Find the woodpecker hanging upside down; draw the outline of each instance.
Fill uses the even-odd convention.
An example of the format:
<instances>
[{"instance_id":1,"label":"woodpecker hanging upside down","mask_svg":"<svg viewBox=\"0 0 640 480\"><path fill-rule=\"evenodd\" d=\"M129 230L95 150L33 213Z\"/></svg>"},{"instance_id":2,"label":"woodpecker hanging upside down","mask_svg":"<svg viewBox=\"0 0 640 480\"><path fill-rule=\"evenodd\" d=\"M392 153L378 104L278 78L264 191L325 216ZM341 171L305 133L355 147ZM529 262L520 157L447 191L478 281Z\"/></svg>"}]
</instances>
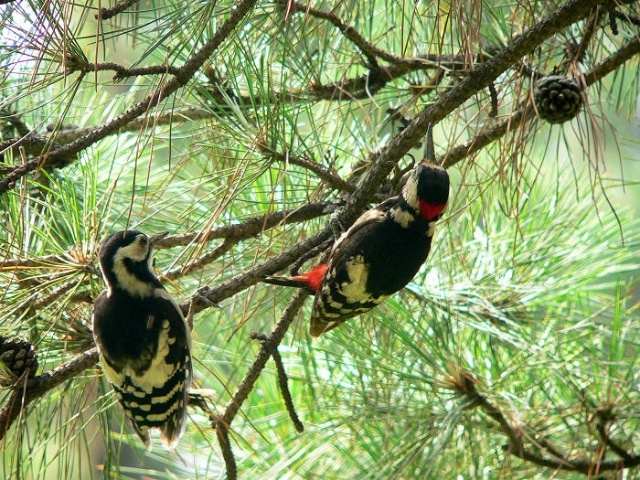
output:
<instances>
[{"instance_id":1,"label":"woodpecker hanging upside down","mask_svg":"<svg viewBox=\"0 0 640 480\"><path fill-rule=\"evenodd\" d=\"M361 215L350 228L339 237L332 249L327 262L317 266L307 273L290 277L266 277L263 281L267 283L305 288L315 294L311 317L310 334L315 337L336 327L345 321L373 308L409 283L426 260L430 249L436 223L441 217L447 203L449 194L449 176L443 168L434 164L433 141L429 126L424 160L410 174L400 196L387 199L383 203Z\"/></svg>"},{"instance_id":2,"label":"woodpecker hanging upside down","mask_svg":"<svg viewBox=\"0 0 640 480\"><path fill-rule=\"evenodd\" d=\"M95 301L93 320L93 332L103 370L138 435L146 447L150 447L149 428L159 428L161 439L169 446L174 448L185 429L188 390L191 384L192 370L190 351L190 333L180 308L160 283L150 266L152 246L148 236L138 231L120 231L104 239L99 252L100 267L107 287Z\"/></svg>"}]
</instances>

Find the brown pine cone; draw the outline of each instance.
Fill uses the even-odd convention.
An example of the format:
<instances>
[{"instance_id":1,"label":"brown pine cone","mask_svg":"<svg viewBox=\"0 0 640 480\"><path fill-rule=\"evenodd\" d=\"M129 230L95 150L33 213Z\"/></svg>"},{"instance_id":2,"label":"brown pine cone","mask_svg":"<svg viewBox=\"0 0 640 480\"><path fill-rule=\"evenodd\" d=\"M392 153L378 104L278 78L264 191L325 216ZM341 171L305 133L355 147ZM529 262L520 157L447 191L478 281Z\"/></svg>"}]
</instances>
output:
<instances>
[{"instance_id":1,"label":"brown pine cone","mask_svg":"<svg viewBox=\"0 0 640 480\"><path fill-rule=\"evenodd\" d=\"M568 77L556 75L542 77L535 85L534 90L534 100L539 116L551 123L562 123L572 119L578 114L582 106L583 101L581 88L575 80Z\"/></svg>"},{"instance_id":2,"label":"brown pine cone","mask_svg":"<svg viewBox=\"0 0 640 480\"><path fill-rule=\"evenodd\" d=\"M36 353L31 344L27 341L20 339L13 339L0 336L0 362L5 369L15 377L7 382L10 383L20 376L29 369L28 377L35 376L38 366L38 362ZM0 382L7 383L5 380L0 378Z\"/></svg>"}]
</instances>

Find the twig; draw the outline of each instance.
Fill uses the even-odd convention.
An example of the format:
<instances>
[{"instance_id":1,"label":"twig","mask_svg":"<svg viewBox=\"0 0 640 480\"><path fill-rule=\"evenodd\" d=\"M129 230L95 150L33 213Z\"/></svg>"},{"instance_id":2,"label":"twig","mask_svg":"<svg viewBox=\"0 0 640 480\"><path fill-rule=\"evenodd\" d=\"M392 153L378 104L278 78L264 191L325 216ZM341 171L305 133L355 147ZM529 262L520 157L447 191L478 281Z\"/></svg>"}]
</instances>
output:
<instances>
[{"instance_id":1,"label":"twig","mask_svg":"<svg viewBox=\"0 0 640 480\"><path fill-rule=\"evenodd\" d=\"M278 382L283 399L290 417L297 431L300 433L304 432L304 427L297 414L290 391L288 387L288 377L280 354L277 347L275 347L272 352L272 357L276 365ZM263 342L267 340L267 335L255 333L250 334L250 338Z\"/></svg>"},{"instance_id":2,"label":"twig","mask_svg":"<svg viewBox=\"0 0 640 480\"><path fill-rule=\"evenodd\" d=\"M523 441L522 428L512 426L501 409L493 404L477 390L475 380L469 372L458 372L457 376L449 382L450 387L454 389L457 393L467 399L472 406L479 407L490 417L498 423L503 433L508 439L509 443L506 450L513 455L522 459L538 465L554 469L575 471L587 474L591 474L640 466L640 455L633 455L617 446L620 451L615 452L623 459L607 461L603 460L574 459L556 447L549 449L550 441L536 438L535 434L531 435L533 443L546 448L557 458L550 458L527 449Z\"/></svg>"},{"instance_id":3,"label":"twig","mask_svg":"<svg viewBox=\"0 0 640 480\"><path fill-rule=\"evenodd\" d=\"M100 8L97 14L95 14L95 18L99 20L107 20L112 18L140 1L141 0L125 0L111 8Z\"/></svg>"},{"instance_id":4,"label":"twig","mask_svg":"<svg viewBox=\"0 0 640 480\"><path fill-rule=\"evenodd\" d=\"M316 98L321 100L338 101L368 98L372 97L385 86L388 82L405 74L411 70L403 66L395 69L384 69L376 65L369 68L369 73L353 79L346 79L339 82L330 83L326 85L318 84L313 84L311 88L311 92Z\"/></svg>"},{"instance_id":5,"label":"twig","mask_svg":"<svg viewBox=\"0 0 640 480\"><path fill-rule=\"evenodd\" d=\"M297 415L291 394L288 388L288 377L285 370L281 356L277 348L275 348L272 353L272 357L276 365L278 376L278 381L285 404L290 417L298 433L304 432L304 426Z\"/></svg>"},{"instance_id":6,"label":"twig","mask_svg":"<svg viewBox=\"0 0 640 480\"><path fill-rule=\"evenodd\" d=\"M267 338L263 342L260 350L256 356L253 363L240 383L231 399L227 404L220 421L226 425L230 425L244 402L252 390L259 376L275 348L280 344L284 336L299 310L302 306L308 294L305 290L299 289L296 293L285 309L281 318Z\"/></svg>"},{"instance_id":7,"label":"twig","mask_svg":"<svg viewBox=\"0 0 640 480\"><path fill-rule=\"evenodd\" d=\"M635 37L623 46L615 53L603 61L584 75L584 81L587 86L591 85L613 71L634 56L640 54L640 38Z\"/></svg>"},{"instance_id":8,"label":"twig","mask_svg":"<svg viewBox=\"0 0 640 480\"><path fill-rule=\"evenodd\" d=\"M111 62L105 62L103 63L86 63L75 66L71 71L80 71L84 73L88 73L100 71L107 71L112 70L116 72L113 80L119 80L134 76L157 75L171 74L172 75L178 75L182 72L180 68L168 65L160 65L145 67L131 68L127 68L119 64Z\"/></svg>"},{"instance_id":9,"label":"twig","mask_svg":"<svg viewBox=\"0 0 640 480\"><path fill-rule=\"evenodd\" d=\"M598 418L596 428L601 439L604 443L608 447L624 460L631 461L633 457L623 448L611 439L608 433L610 422L615 419L615 415L613 413L613 405L603 405L596 408L595 414Z\"/></svg>"},{"instance_id":10,"label":"twig","mask_svg":"<svg viewBox=\"0 0 640 480\"><path fill-rule=\"evenodd\" d=\"M9 110L4 108L0 110L0 118L1 118L11 125L17 134L23 137L28 136L31 132L31 130L26 123L22 119L20 115Z\"/></svg>"},{"instance_id":11,"label":"twig","mask_svg":"<svg viewBox=\"0 0 640 480\"><path fill-rule=\"evenodd\" d=\"M284 153L276 152L271 150L266 147L262 147L261 149L269 159L285 163L289 163L300 166L311 171L324 181L331 187L349 193L355 191L356 186L338 176L335 172L316 163L310 160L292 155L288 152Z\"/></svg>"},{"instance_id":12,"label":"twig","mask_svg":"<svg viewBox=\"0 0 640 480\"><path fill-rule=\"evenodd\" d=\"M612 34L617 36L619 34L619 30L617 22L615 5L611 2L606 5L608 15L609 23Z\"/></svg>"},{"instance_id":13,"label":"twig","mask_svg":"<svg viewBox=\"0 0 640 480\"><path fill-rule=\"evenodd\" d=\"M600 7L596 7L591 13L584 26L581 40L571 58L567 59L569 64L579 63L583 60L589 44L595 35L597 23L598 23L600 15Z\"/></svg>"},{"instance_id":14,"label":"twig","mask_svg":"<svg viewBox=\"0 0 640 480\"><path fill-rule=\"evenodd\" d=\"M489 112L489 117L496 117L498 114L498 94L495 85L496 84L492 82L489 86L488 88L490 93L491 107L490 114Z\"/></svg>"},{"instance_id":15,"label":"twig","mask_svg":"<svg viewBox=\"0 0 640 480\"><path fill-rule=\"evenodd\" d=\"M615 10L614 9L613 13L617 18L621 19L626 22L630 23L637 26L640 26L640 16Z\"/></svg>"},{"instance_id":16,"label":"twig","mask_svg":"<svg viewBox=\"0 0 640 480\"><path fill-rule=\"evenodd\" d=\"M228 432L229 430L229 425L220 420L216 424L216 433L225 463L227 476L227 480L236 480L237 476L237 467L234 455L230 444Z\"/></svg>"}]
</instances>

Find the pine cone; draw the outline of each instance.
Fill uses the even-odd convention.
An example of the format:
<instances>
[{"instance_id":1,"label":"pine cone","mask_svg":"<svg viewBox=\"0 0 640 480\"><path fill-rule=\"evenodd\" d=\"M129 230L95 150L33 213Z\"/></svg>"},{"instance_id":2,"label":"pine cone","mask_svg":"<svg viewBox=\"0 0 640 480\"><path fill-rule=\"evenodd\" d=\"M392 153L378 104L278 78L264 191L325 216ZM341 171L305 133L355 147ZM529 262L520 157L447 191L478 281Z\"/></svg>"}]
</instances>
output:
<instances>
[{"instance_id":1,"label":"pine cone","mask_svg":"<svg viewBox=\"0 0 640 480\"><path fill-rule=\"evenodd\" d=\"M539 116L551 123L562 123L570 120L577 115L581 108L583 102L580 85L573 79L568 77L555 75L551 75L542 78L537 82L534 88L534 100Z\"/></svg>"},{"instance_id":2,"label":"pine cone","mask_svg":"<svg viewBox=\"0 0 640 480\"><path fill-rule=\"evenodd\" d=\"M0 336L0 362L4 368L14 376L19 378L28 368L30 377L34 376L38 368L38 362L36 353L31 344L27 341L20 339L11 339Z\"/></svg>"}]
</instances>

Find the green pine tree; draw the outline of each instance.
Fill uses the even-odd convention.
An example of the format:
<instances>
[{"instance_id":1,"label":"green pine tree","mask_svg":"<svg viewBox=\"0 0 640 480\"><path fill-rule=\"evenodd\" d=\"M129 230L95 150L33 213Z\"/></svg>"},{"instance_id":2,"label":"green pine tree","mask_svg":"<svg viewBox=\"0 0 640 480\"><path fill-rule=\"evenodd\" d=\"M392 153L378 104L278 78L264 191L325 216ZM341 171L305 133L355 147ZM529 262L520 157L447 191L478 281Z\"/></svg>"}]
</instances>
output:
<instances>
[{"instance_id":1,"label":"green pine tree","mask_svg":"<svg viewBox=\"0 0 640 480\"><path fill-rule=\"evenodd\" d=\"M7 0L0 5L0 265L0 476L9 479L165 478L400 479L640 478L640 336L638 277L640 270L638 69L640 10L638 0L466 1L285 1L227 0L196 2L127 0L120 3ZM157 440L149 453L130 428L98 365L91 332L92 302L104 287L96 259L98 244L108 233L132 227L152 235L170 232L156 244L155 268L164 285L186 310L194 306L193 350L196 386L211 393L191 409L187 431L176 451L166 451ZM424 133L435 123L436 155L452 178L451 198L427 263L408 286L379 307L312 341L307 332L311 303L306 293L259 283L260 276L313 266L331 242L330 216L335 212L346 227L370 206L397 192L403 176L422 156ZM38 363L20 363L20 356L26 340L36 350Z\"/></svg>"}]
</instances>

